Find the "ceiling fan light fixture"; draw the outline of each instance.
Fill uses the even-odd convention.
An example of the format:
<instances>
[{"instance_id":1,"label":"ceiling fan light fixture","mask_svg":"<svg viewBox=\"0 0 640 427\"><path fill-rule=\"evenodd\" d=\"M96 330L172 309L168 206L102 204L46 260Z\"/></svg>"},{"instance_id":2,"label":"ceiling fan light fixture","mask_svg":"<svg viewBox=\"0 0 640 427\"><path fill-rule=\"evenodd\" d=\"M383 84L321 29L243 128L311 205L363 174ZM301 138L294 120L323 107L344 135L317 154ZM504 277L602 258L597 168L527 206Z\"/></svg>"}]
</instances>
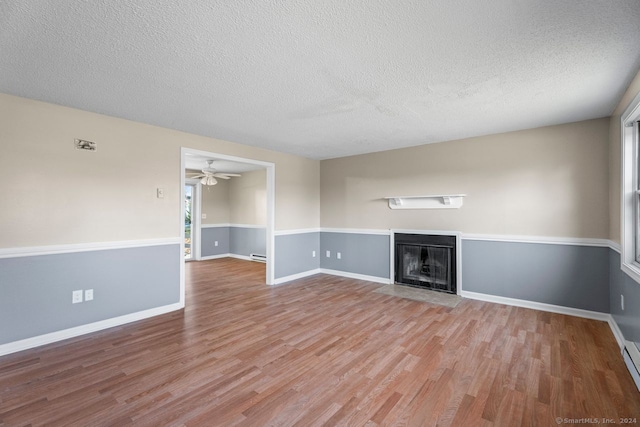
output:
<instances>
[{"instance_id":1,"label":"ceiling fan light fixture","mask_svg":"<svg viewBox=\"0 0 640 427\"><path fill-rule=\"evenodd\" d=\"M209 175L204 177L203 177L200 182L204 185L216 185L217 183L217 181L213 176Z\"/></svg>"}]
</instances>

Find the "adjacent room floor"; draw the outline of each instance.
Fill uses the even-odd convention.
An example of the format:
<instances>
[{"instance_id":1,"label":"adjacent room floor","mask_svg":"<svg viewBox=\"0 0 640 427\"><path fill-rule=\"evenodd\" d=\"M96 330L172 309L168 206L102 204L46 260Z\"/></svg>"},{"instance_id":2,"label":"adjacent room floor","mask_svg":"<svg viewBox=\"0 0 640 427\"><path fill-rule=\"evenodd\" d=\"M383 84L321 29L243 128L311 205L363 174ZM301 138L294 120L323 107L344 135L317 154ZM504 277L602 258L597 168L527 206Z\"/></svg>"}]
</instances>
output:
<instances>
[{"instance_id":1,"label":"adjacent room floor","mask_svg":"<svg viewBox=\"0 0 640 427\"><path fill-rule=\"evenodd\" d=\"M465 299L455 309L374 292L381 284L321 275L274 287L263 285L264 264L233 259L187 263L187 305L185 310L0 358L0 426L53 425L217 426L222 425L361 425L546 426L581 418L640 418L640 395L625 367L616 342L607 324L602 322Z\"/></svg>"}]
</instances>

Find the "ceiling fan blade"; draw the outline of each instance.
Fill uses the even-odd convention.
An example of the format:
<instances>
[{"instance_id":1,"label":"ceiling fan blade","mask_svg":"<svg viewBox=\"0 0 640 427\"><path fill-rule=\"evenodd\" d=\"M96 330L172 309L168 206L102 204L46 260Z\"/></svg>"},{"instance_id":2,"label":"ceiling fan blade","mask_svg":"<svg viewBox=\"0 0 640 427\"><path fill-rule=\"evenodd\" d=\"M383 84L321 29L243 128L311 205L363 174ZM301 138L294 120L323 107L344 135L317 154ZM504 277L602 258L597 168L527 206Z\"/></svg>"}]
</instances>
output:
<instances>
[{"instance_id":1,"label":"ceiling fan blade","mask_svg":"<svg viewBox=\"0 0 640 427\"><path fill-rule=\"evenodd\" d=\"M198 175L191 176L188 178L193 179L197 179L207 176L204 174L196 174Z\"/></svg>"},{"instance_id":2,"label":"ceiling fan blade","mask_svg":"<svg viewBox=\"0 0 640 427\"><path fill-rule=\"evenodd\" d=\"M229 177L240 177L241 175L242 174L230 173L218 172L220 173L216 173L215 175L220 177L224 176Z\"/></svg>"},{"instance_id":3,"label":"ceiling fan blade","mask_svg":"<svg viewBox=\"0 0 640 427\"><path fill-rule=\"evenodd\" d=\"M225 175L219 174L213 174L214 177L227 180L231 178L230 177Z\"/></svg>"}]
</instances>

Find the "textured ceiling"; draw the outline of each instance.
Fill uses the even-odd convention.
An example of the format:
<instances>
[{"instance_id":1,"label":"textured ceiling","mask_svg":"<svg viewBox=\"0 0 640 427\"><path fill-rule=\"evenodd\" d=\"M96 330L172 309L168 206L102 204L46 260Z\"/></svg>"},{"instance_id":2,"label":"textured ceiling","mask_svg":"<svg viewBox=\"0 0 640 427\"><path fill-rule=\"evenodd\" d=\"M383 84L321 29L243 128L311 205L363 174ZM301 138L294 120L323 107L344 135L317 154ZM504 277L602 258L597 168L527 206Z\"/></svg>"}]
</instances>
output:
<instances>
[{"instance_id":1,"label":"textured ceiling","mask_svg":"<svg viewBox=\"0 0 640 427\"><path fill-rule=\"evenodd\" d=\"M246 144L322 159L609 116L640 65L640 0L494 0L384 1L380 0L204 1L135 0L119 1L5 0L0 1L0 92L7 93Z\"/></svg>"}]
</instances>

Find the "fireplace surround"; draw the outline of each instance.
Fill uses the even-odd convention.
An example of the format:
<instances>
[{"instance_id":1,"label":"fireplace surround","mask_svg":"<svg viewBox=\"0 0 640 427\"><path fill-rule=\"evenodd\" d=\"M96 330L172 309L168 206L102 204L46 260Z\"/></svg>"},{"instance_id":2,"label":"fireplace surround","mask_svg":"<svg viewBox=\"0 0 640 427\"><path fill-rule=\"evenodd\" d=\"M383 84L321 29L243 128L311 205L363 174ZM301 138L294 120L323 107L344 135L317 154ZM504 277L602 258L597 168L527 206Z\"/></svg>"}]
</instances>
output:
<instances>
[{"instance_id":1,"label":"fireplace surround","mask_svg":"<svg viewBox=\"0 0 640 427\"><path fill-rule=\"evenodd\" d=\"M457 290L456 286L457 280L456 276L457 268L456 264L457 254L456 236L442 235L394 233L395 283L421 288L456 294Z\"/></svg>"}]
</instances>

